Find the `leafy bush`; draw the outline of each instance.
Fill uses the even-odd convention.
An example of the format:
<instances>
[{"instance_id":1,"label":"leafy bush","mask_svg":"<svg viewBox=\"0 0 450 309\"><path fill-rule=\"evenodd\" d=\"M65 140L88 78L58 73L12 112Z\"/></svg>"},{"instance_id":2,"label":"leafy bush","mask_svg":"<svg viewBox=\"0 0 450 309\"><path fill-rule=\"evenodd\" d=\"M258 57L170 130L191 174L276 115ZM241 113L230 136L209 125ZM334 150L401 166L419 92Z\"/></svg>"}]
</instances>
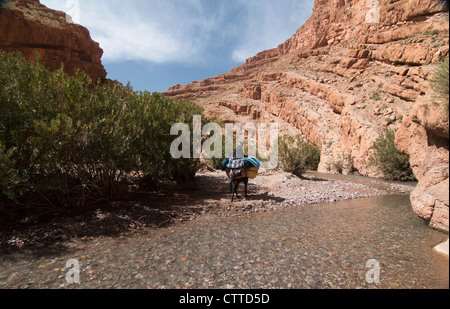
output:
<instances>
[{"instance_id":1,"label":"leafy bush","mask_svg":"<svg viewBox=\"0 0 450 309\"><path fill-rule=\"evenodd\" d=\"M370 164L379 168L385 177L390 180L399 180L403 181L412 180L416 180L409 161L409 156L401 153L395 146L395 131L387 127L381 134L372 147L373 152L369 158Z\"/></svg>"},{"instance_id":2,"label":"leafy bush","mask_svg":"<svg viewBox=\"0 0 450 309\"><path fill-rule=\"evenodd\" d=\"M449 57L447 57L437 66L436 73L432 81L432 84L435 91L439 100L443 103L445 108L445 112L449 113Z\"/></svg>"},{"instance_id":3,"label":"leafy bush","mask_svg":"<svg viewBox=\"0 0 450 309\"><path fill-rule=\"evenodd\" d=\"M279 138L279 160L284 171L288 172L300 177L308 170L317 170L320 160L321 153L320 149L307 141L301 136L288 136L286 135Z\"/></svg>"},{"instance_id":4,"label":"leafy bush","mask_svg":"<svg viewBox=\"0 0 450 309\"><path fill-rule=\"evenodd\" d=\"M379 101L382 99L381 94L379 91L377 91L373 93L370 97L372 100Z\"/></svg>"},{"instance_id":5,"label":"leafy bush","mask_svg":"<svg viewBox=\"0 0 450 309\"><path fill-rule=\"evenodd\" d=\"M206 160L207 164L212 168L216 170L221 170L223 161L226 157L226 141L224 136L222 136L222 150L221 155L220 157L216 157L208 158ZM223 133L225 129L225 123L219 119L217 115L216 115L208 119L205 119L204 124L209 123L213 123L218 124L221 128ZM213 152L215 146L211 145L210 151ZM236 142L234 139L233 141L234 147ZM202 142L206 141L205 140L205 137L204 137Z\"/></svg>"},{"instance_id":6,"label":"leafy bush","mask_svg":"<svg viewBox=\"0 0 450 309\"><path fill-rule=\"evenodd\" d=\"M344 171L349 174L354 174L358 172L357 168L355 167L354 160L350 153L344 156L340 155L338 160L331 163L330 164L329 171L333 170L339 174L343 174L345 172Z\"/></svg>"},{"instance_id":7,"label":"leafy bush","mask_svg":"<svg viewBox=\"0 0 450 309\"><path fill-rule=\"evenodd\" d=\"M344 170L344 165L343 161L335 161L334 163L333 161L333 165L332 163L333 168L337 173L342 174Z\"/></svg>"},{"instance_id":8,"label":"leafy bush","mask_svg":"<svg viewBox=\"0 0 450 309\"><path fill-rule=\"evenodd\" d=\"M202 115L203 110L192 102L169 100L156 93L133 92L130 86L94 84L85 73L77 72L75 77L66 75L62 68L55 72L51 72L39 64L34 65L23 60L20 55L0 52L0 203L12 203L41 204L59 207L83 206L86 202L106 197L119 198L128 192L135 181L142 179L155 179L181 182L191 180L198 168L198 159L174 160L170 154L170 145L173 139L170 135L170 127L177 122L192 124L193 115Z\"/></svg>"},{"instance_id":9,"label":"leafy bush","mask_svg":"<svg viewBox=\"0 0 450 309\"><path fill-rule=\"evenodd\" d=\"M427 30L422 33L425 35L433 35L431 36L439 35L440 31L436 29L434 30Z\"/></svg>"}]
</instances>

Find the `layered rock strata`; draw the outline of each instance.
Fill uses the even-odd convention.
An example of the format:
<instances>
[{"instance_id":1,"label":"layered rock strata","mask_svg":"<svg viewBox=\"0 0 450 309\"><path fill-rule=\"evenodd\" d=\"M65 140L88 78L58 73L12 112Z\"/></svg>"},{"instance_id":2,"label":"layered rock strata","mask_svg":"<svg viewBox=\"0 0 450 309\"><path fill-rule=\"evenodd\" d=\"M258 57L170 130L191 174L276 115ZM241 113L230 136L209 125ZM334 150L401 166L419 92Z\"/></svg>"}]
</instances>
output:
<instances>
[{"instance_id":1,"label":"layered rock strata","mask_svg":"<svg viewBox=\"0 0 450 309\"><path fill-rule=\"evenodd\" d=\"M428 221L431 227L448 232L449 230L449 123L448 112L445 107L437 103L434 95L431 91L428 95L420 99L415 105L397 133L396 142L397 148L411 156L411 164L415 174L419 181L418 185L411 195L411 199L414 210L418 215Z\"/></svg>"},{"instance_id":2,"label":"layered rock strata","mask_svg":"<svg viewBox=\"0 0 450 309\"><path fill-rule=\"evenodd\" d=\"M430 80L436 63L449 54L449 31L448 8L439 0L316 0L312 16L297 32L294 36L274 49L262 52L225 74L187 85L179 85L169 88L164 94L169 97L190 99L197 102L205 108L207 115L219 117L226 122L280 122L282 131L290 134L298 132L322 149L322 157L319 170L323 172L337 172L336 166L344 166L344 172L355 171L362 175L381 178L381 172L369 164L368 158L374 142L386 126L398 131L404 124L404 120L415 113L413 106L427 97L431 90ZM441 208L447 213L447 221L442 224L448 228L448 197L441 197L447 201ZM448 163L442 162L439 173L448 174ZM414 168L419 179L423 178L420 171L429 167ZM414 195L423 196L424 189L419 186ZM431 148L417 147L426 155ZM415 167L414 158L412 154L412 162Z\"/></svg>"},{"instance_id":3,"label":"layered rock strata","mask_svg":"<svg viewBox=\"0 0 450 309\"><path fill-rule=\"evenodd\" d=\"M88 30L81 26L70 22L70 18L64 13L49 9L37 0L0 0L0 50L7 51L19 51L27 60L35 61L35 52L39 53L41 63L52 70L59 69L63 63L65 72L69 74L74 74L76 69L84 71L94 80L106 78L106 72L101 62L103 52L98 43L93 41Z\"/></svg>"}]
</instances>

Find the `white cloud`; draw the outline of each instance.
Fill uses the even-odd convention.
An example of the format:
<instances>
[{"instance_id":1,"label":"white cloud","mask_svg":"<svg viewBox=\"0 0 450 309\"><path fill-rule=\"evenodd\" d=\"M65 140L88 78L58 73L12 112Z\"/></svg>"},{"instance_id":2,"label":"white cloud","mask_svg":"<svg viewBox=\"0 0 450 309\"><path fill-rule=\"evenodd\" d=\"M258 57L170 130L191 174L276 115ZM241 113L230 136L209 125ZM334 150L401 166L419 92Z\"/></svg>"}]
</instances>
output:
<instances>
[{"instance_id":1,"label":"white cloud","mask_svg":"<svg viewBox=\"0 0 450 309\"><path fill-rule=\"evenodd\" d=\"M89 11L85 11L82 5L81 21L92 33L92 37L99 42L104 50L104 60L109 61L120 61L131 60L157 62L165 62L180 57L181 50L184 49L186 54L192 53L192 47L188 46L183 46L183 42L178 39L175 34L168 29L163 30L163 19L156 20L151 11L146 15L139 11L139 7L127 6L127 1L111 1L112 3L105 4L105 2L98 3L94 3ZM113 5L113 9L109 6Z\"/></svg>"},{"instance_id":2,"label":"white cloud","mask_svg":"<svg viewBox=\"0 0 450 309\"><path fill-rule=\"evenodd\" d=\"M311 14L313 0L130 0L126 1L114 0L40 0L48 7L67 12L74 12L72 2L79 2L79 13L74 19L90 30L92 38L100 44L104 51L103 61L108 62L120 62L126 60L160 63L174 62L183 63L200 63L211 55L210 47L229 49L229 55L238 63L262 50L275 47L292 35Z\"/></svg>"},{"instance_id":3,"label":"white cloud","mask_svg":"<svg viewBox=\"0 0 450 309\"><path fill-rule=\"evenodd\" d=\"M79 0L79 17L74 19L90 30L91 35L94 40L99 42L104 51L103 60L113 62L126 60L147 61L156 63L171 62L189 62L201 53L206 44L205 40L214 29L216 15L210 16L202 14L202 0L178 0L164 1L154 0L150 1L138 0L121 1L117 0L100 1L90 0ZM72 0L62 1L58 0L41 0L42 4L55 9L68 12L67 1L75 2Z\"/></svg>"}]
</instances>

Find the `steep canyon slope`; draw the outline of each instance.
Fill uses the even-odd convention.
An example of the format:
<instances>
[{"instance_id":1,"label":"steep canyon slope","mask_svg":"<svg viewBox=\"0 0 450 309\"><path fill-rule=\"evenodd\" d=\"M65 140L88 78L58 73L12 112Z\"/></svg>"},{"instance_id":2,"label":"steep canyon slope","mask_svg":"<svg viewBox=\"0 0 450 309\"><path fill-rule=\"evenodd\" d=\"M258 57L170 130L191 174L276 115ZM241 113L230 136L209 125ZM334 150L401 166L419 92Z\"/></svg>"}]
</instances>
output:
<instances>
[{"instance_id":1,"label":"steep canyon slope","mask_svg":"<svg viewBox=\"0 0 450 309\"><path fill-rule=\"evenodd\" d=\"M41 4L39 0L0 0L0 50L21 52L27 60L35 61L35 52L40 53L40 63L53 70L59 69L63 62L65 73L74 74L75 70L79 69L85 72L94 80L106 78L106 72L101 62L103 52L98 43L93 41L87 29L79 25L72 23L65 13L52 10Z\"/></svg>"},{"instance_id":2,"label":"steep canyon slope","mask_svg":"<svg viewBox=\"0 0 450 309\"><path fill-rule=\"evenodd\" d=\"M427 138L426 131L435 136L423 123L428 123L426 119L422 119L422 126L412 114L430 115L415 105L430 97L432 88L429 81L433 76L435 65L449 53L449 32L448 9L441 1L432 0L316 0L312 17L288 40L274 49L261 52L241 66L233 69L228 73L186 85L177 85L168 89L164 94L169 97L190 99L197 102L205 108L207 115L219 117L225 122L280 122L283 133L301 133L310 141L323 149L319 171L332 173L337 163L362 175L374 177L383 176L376 168L370 165L368 159L374 142L386 126L404 133L399 148L411 155L414 171L421 182L412 197L416 212L426 219L434 222L433 227L448 230L448 194L433 186L446 182L448 188L448 122L438 120L439 138ZM437 163L432 166L439 171L439 180L426 181L433 175L426 175L431 166L424 165L424 161ZM427 196L426 206L417 206L417 202L430 187L439 192L439 198L432 194ZM437 221L432 219L435 207L440 209ZM419 142L417 134L423 137ZM418 210L425 207L427 211Z\"/></svg>"}]
</instances>

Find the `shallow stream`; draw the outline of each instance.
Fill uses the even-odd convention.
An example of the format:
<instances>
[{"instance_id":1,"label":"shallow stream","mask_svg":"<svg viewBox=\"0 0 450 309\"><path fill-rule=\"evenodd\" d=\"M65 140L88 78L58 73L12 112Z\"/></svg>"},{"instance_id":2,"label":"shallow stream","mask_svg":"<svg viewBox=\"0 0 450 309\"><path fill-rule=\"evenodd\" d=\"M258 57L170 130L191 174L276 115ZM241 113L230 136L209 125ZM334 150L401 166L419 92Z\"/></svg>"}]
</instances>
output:
<instances>
[{"instance_id":1,"label":"shallow stream","mask_svg":"<svg viewBox=\"0 0 450 309\"><path fill-rule=\"evenodd\" d=\"M275 211L232 217L203 216L191 222L170 225L165 228L150 229L142 233L113 237L100 237L89 240L75 240L58 254L38 255L24 251L0 258L0 288L18 287L23 288L231 288L252 289L256 288L339 289L368 288L420 289L449 288L449 261L447 256L436 253L432 248L447 239L449 235L431 229L413 212L408 193L332 203L291 207ZM67 272L66 262L72 259L79 260L81 284L68 286L64 278ZM348 179L358 182L376 182L386 190L397 184L364 178L335 176L341 179Z\"/></svg>"},{"instance_id":2,"label":"shallow stream","mask_svg":"<svg viewBox=\"0 0 450 309\"><path fill-rule=\"evenodd\" d=\"M423 220L417 217L412 211L408 195L392 195L366 199L341 202L332 204L310 205L236 218L228 218L217 220L200 220L169 228L158 237L167 238L167 243L178 249L178 255L187 257L186 273L201 274L208 284L219 287L256 288L262 287L273 288L449 288L449 262L447 257L434 252L432 248L447 239L447 235L430 229ZM375 277L374 264L367 264L372 259L379 263L379 283L371 283ZM200 281L191 278L191 284L195 286L202 285ZM161 247L156 244L155 251L161 251Z\"/></svg>"}]
</instances>

